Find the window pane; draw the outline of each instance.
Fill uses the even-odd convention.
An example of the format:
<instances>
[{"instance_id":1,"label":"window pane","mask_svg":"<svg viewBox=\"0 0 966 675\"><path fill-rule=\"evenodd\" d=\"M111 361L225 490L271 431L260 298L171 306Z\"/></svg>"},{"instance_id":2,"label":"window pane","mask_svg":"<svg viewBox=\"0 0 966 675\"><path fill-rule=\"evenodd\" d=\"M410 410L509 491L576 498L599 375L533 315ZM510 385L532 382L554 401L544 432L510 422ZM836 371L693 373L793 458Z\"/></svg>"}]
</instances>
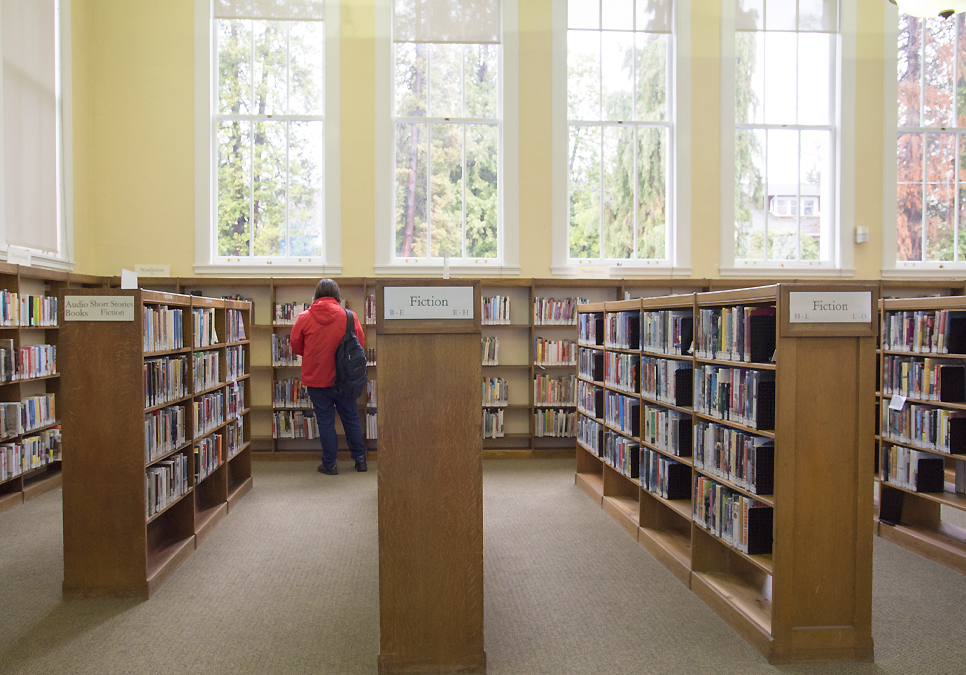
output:
<instances>
[{"instance_id":1,"label":"window pane","mask_svg":"<svg viewBox=\"0 0 966 675\"><path fill-rule=\"evenodd\" d=\"M832 62L832 49L834 36L822 33L802 33L798 35L799 45L798 74L798 96L799 106L798 123L805 125L825 125L830 123L830 81Z\"/></svg>"},{"instance_id":2,"label":"window pane","mask_svg":"<svg viewBox=\"0 0 966 675\"><path fill-rule=\"evenodd\" d=\"M466 112L467 117L496 119L498 115L497 104L498 50L497 45L466 45L466 68L465 72Z\"/></svg>"},{"instance_id":3,"label":"window pane","mask_svg":"<svg viewBox=\"0 0 966 675\"><path fill-rule=\"evenodd\" d=\"M395 53L395 103L397 115L409 117L425 116L427 108L426 46L418 43L396 43L394 47Z\"/></svg>"},{"instance_id":4,"label":"window pane","mask_svg":"<svg viewBox=\"0 0 966 675\"><path fill-rule=\"evenodd\" d=\"M462 117L462 102L463 98L462 85L462 58L463 46L459 44L436 44L427 46L430 56L429 62L430 78L430 108L429 117Z\"/></svg>"},{"instance_id":5,"label":"window pane","mask_svg":"<svg viewBox=\"0 0 966 675\"><path fill-rule=\"evenodd\" d=\"M600 4L599 0L568 0L568 28L600 29Z\"/></svg>"},{"instance_id":6,"label":"window pane","mask_svg":"<svg viewBox=\"0 0 966 675\"><path fill-rule=\"evenodd\" d=\"M957 110L957 125L961 127L966 126L966 14L961 13L954 16L957 24L958 43L957 48L957 98L956 102Z\"/></svg>"},{"instance_id":7,"label":"window pane","mask_svg":"<svg viewBox=\"0 0 966 675\"><path fill-rule=\"evenodd\" d=\"M897 210L897 234L898 242L897 259L901 261L917 261L922 259L921 240L922 210L922 162L923 134L904 133L898 135Z\"/></svg>"},{"instance_id":8,"label":"window pane","mask_svg":"<svg viewBox=\"0 0 966 675\"><path fill-rule=\"evenodd\" d=\"M667 128L639 128L638 133L638 246L637 257L644 259L663 259L667 257L666 239L667 235L667 162L668 132Z\"/></svg>"},{"instance_id":9,"label":"window pane","mask_svg":"<svg viewBox=\"0 0 966 675\"><path fill-rule=\"evenodd\" d=\"M636 30L641 31L662 32L667 33L671 32L672 26L672 0L636 0Z\"/></svg>"},{"instance_id":10,"label":"window pane","mask_svg":"<svg viewBox=\"0 0 966 675\"><path fill-rule=\"evenodd\" d=\"M954 257L954 212L955 148L955 134L928 134L928 183L926 187L926 252L925 259L931 261L952 261Z\"/></svg>"},{"instance_id":11,"label":"window pane","mask_svg":"<svg viewBox=\"0 0 966 675\"><path fill-rule=\"evenodd\" d=\"M218 256L249 256L251 191L251 123L243 121L223 121L218 124Z\"/></svg>"},{"instance_id":12,"label":"window pane","mask_svg":"<svg viewBox=\"0 0 966 675\"><path fill-rule=\"evenodd\" d=\"M765 98L764 111L766 124L795 124L797 105L797 38L795 33L767 32L765 36L765 80L764 84Z\"/></svg>"},{"instance_id":13,"label":"window pane","mask_svg":"<svg viewBox=\"0 0 966 675\"><path fill-rule=\"evenodd\" d=\"M769 31L793 31L797 29L796 3L792 0L765 0L765 29Z\"/></svg>"},{"instance_id":14,"label":"window pane","mask_svg":"<svg viewBox=\"0 0 966 675\"><path fill-rule=\"evenodd\" d=\"M289 204L290 254L294 256L319 256L322 252L322 237L325 208L324 175L324 123L320 121L299 121L290 123L289 140Z\"/></svg>"},{"instance_id":15,"label":"window pane","mask_svg":"<svg viewBox=\"0 0 966 675\"><path fill-rule=\"evenodd\" d=\"M466 141L466 256L474 258L493 258L497 257L498 211L498 169L499 165L498 144L498 129L496 125L467 125Z\"/></svg>"},{"instance_id":16,"label":"window pane","mask_svg":"<svg viewBox=\"0 0 966 675\"><path fill-rule=\"evenodd\" d=\"M625 30L633 28L634 14L634 5L633 0L604 0L602 7L602 28L606 30Z\"/></svg>"},{"instance_id":17,"label":"window pane","mask_svg":"<svg viewBox=\"0 0 966 675\"><path fill-rule=\"evenodd\" d=\"M664 121L667 117L667 85L668 73L667 68L668 36L661 34L638 33L636 37L637 43L637 93L636 100L637 110L636 119L643 121Z\"/></svg>"},{"instance_id":18,"label":"window pane","mask_svg":"<svg viewBox=\"0 0 966 675\"><path fill-rule=\"evenodd\" d=\"M764 0L735 0L735 26L737 31L751 31L764 29L764 15L763 4Z\"/></svg>"},{"instance_id":19,"label":"window pane","mask_svg":"<svg viewBox=\"0 0 966 675\"><path fill-rule=\"evenodd\" d=\"M325 31L323 22L293 22L290 26L290 65L289 86L290 92L289 105L290 113L298 115L315 114L321 115L324 111L324 84L325 80L324 59Z\"/></svg>"},{"instance_id":20,"label":"window pane","mask_svg":"<svg viewBox=\"0 0 966 675\"><path fill-rule=\"evenodd\" d=\"M598 33L571 30L568 34L568 117L573 120L600 120L600 38Z\"/></svg>"},{"instance_id":21,"label":"window pane","mask_svg":"<svg viewBox=\"0 0 966 675\"><path fill-rule=\"evenodd\" d=\"M837 32L837 0L799 0L799 28L803 31L822 31Z\"/></svg>"},{"instance_id":22,"label":"window pane","mask_svg":"<svg viewBox=\"0 0 966 675\"><path fill-rule=\"evenodd\" d=\"M831 217L825 206L831 204L829 147L830 143L829 131L801 131L801 164L800 173L801 179L800 192L802 205L800 223L802 260L830 259L829 247L831 234Z\"/></svg>"},{"instance_id":23,"label":"window pane","mask_svg":"<svg viewBox=\"0 0 966 675\"><path fill-rule=\"evenodd\" d=\"M615 32L602 33L602 96L605 120L632 120L633 110L633 70L634 32Z\"/></svg>"},{"instance_id":24,"label":"window pane","mask_svg":"<svg viewBox=\"0 0 966 675\"><path fill-rule=\"evenodd\" d=\"M789 208L787 215L779 216L769 211L767 214L766 257L773 260L798 260L797 194L799 187L799 134L795 130L772 130L767 131L767 192L769 200L779 197L788 198Z\"/></svg>"},{"instance_id":25,"label":"window pane","mask_svg":"<svg viewBox=\"0 0 966 675\"><path fill-rule=\"evenodd\" d=\"M285 254L286 219L286 145L286 122L255 122L253 141L253 219L254 252L255 256L276 256Z\"/></svg>"},{"instance_id":26,"label":"window pane","mask_svg":"<svg viewBox=\"0 0 966 675\"><path fill-rule=\"evenodd\" d=\"M603 127L603 156L602 160L603 184L602 212L603 216L603 246L602 257L607 258L628 259L634 256L634 146L633 127Z\"/></svg>"},{"instance_id":27,"label":"window pane","mask_svg":"<svg viewBox=\"0 0 966 675\"><path fill-rule=\"evenodd\" d=\"M396 163L395 192L396 254L401 257L427 256L426 171L428 132L425 124L396 124L395 144Z\"/></svg>"},{"instance_id":28,"label":"window pane","mask_svg":"<svg viewBox=\"0 0 966 675\"><path fill-rule=\"evenodd\" d=\"M898 38L898 126L920 126L920 91L921 65L919 19L899 13Z\"/></svg>"},{"instance_id":29,"label":"window pane","mask_svg":"<svg viewBox=\"0 0 966 675\"><path fill-rule=\"evenodd\" d=\"M762 259L764 250L765 177L765 164L766 136L764 130L748 130L736 129L735 136L736 170L735 201L736 238L735 245L735 259Z\"/></svg>"},{"instance_id":30,"label":"window pane","mask_svg":"<svg viewBox=\"0 0 966 675\"><path fill-rule=\"evenodd\" d=\"M764 119L762 103L764 99L764 66L763 51L764 37L762 33L745 32L736 34L735 103L736 123L763 123Z\"/></svg>"},{"instance_id":31,"label":"window pane","mask_svg":"<svg viewBox=\"0 0 966 675\"><path fill-rule=\"evenodd\" d=\"M435 124L430 126L431 139L430 148L430 158L432 169L432 206L430 222L431 241L429 255L435 257L449 256L454 257L462 257L462 223L463 201L462 189L463 185L462 164L463 158L462 125L454 124Z\"/></svg>"},{"instance_id":32,"label":"window pane","mask_svg":"<svg viewBox=\"0 0 966 675\"><path fill-rule=\"evenodd\" d=\"M251 22L242 20L233 21L220 20L216 22L218 46L218 112L222 114L249 114L251 105Z\"/></svg>"},{"instance_id":33,"label":"window pane","mask_svg":"<svg viewBox=\"0 0 966 675\"><path fill-rule=\"evenodd\" d=\"M956 23L942 19L930 19L924 21L925 27L924 84L929 95L924 98L923 115L923 126L949 126L953 119L954 37Z\"/></svg>"},{"instance_id":34,"label":"window pane","mask_svg":"<svg viewBox=\"0 0 966 675\"><path fill-rule=\"evenodd\" d=\"M966 185L964 185L964 178L966 178L966 136L959 134L958 160L960 176L960 180L958 186L958 211L959 215L958 234L958 248L956 260L961 262L966 260Z\"/></svg>"},{"instance_id":35,"label":"window pane","mask_svg":"<svg viewBox=\"0 0 966 675\"><path fill-rule=\"evenodd\" d=\"M253 68L254 90L254 114L282 114L286 113L287 73L287 39L286 22L276 21L253 21L254 64Z\"/></svg>"},{"instance_id":36,"label":"window pane","mask_svg":"<svg viewBox=\"0 0 966 675\"><path fill-rule=\"evenodd\" d=\"M569 156L570 160L570 229L569 236L571 257L580 258L597 258L600 254L599 236L600 228L600 209L599 192L600 170L600 148L601 136L599 127L572 126L570 130Z\"/></svg>"}]
</instances>

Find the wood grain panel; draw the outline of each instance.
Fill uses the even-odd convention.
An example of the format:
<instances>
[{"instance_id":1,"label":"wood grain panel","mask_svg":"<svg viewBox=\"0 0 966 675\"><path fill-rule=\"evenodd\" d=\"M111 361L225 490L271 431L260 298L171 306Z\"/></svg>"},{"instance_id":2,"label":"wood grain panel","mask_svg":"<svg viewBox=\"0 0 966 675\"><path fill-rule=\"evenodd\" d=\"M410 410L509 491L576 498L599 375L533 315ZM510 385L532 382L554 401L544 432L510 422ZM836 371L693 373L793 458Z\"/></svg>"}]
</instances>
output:
<instances>
[{"instance_id":1,"label":"wood grain panel","mask_svg":"<svg viewBox=\"0 0 966 675\"><path fill-rule=\"evenodd\" d=\"M482 530L482 409L479 332L466 334L432 335L385 334L380 336L378 504L379 516L380 617L380 672L484 672Z\"/></svg>"}]
</instances>

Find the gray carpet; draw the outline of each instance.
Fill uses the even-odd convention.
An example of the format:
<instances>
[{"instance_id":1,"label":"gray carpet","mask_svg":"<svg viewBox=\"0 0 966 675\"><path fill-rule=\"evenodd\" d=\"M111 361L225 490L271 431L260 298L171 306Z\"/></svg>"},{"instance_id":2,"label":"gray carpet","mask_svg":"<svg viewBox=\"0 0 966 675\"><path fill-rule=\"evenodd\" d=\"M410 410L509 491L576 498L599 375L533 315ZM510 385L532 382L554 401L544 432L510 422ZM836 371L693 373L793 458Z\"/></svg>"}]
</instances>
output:
<instances>
[{"instance_id":1,"label":"gray carpet","mask_svg":"<svg viewBox=\"0 0 966 675\"><path fill-rule=\"evenodd\" d=\"M330 674L375 673L378 648L378 580L375 471L356 475L346 463L339 477L320 476L312 463L255 463L255 488L149 602L106 600L61 601L62 563L61 497L58 490L0 515L0 673L323 673ZM966 672L966 577L879 539L875 540L873 625L877 663L777 667L771 666L573 485L573 461L487 461L484 476L486 644L489 675L692 673L960 674Z\"/></svg>"}]
</instances>

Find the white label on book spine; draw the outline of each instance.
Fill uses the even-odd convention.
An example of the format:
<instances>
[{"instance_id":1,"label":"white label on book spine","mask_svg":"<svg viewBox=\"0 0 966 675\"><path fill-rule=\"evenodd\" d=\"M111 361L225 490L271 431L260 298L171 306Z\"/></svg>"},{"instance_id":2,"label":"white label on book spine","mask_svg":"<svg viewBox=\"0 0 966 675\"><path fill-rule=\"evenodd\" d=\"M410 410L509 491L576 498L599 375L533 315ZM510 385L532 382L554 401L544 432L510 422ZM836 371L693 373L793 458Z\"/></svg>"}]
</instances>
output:
<instances>
[{"instance_id":1,"label":"white label on book spine","mask_svg":"<svg viewBox=\"0 0 966 675\"><path fill-rule=\"evenodd\" d=\"M82 296L66 295L64 306L64 321L134 321L135 315L135 300L133 295L111 296Z\"/></svg>"},{"instance_id":2,"label":"white label on book spine","mask_svg":"<svg viewBox=\"0 0 966 675\"><path fill-rule=\"evenodd\" d=\"M386 286L384 290L384 319L473 319L475 315L474 290L472 286L443 287L439 286L395 287Z\"/></svg>"},{"instance_id":3,"label":"white label on book spine","mask_svg":"<svg viewBox=\"0 0 966 675\"><path fill-rule=\"evenodd\" d=\"M872 319L872 305L871 292L789 292L789 323L869 323Z\"/></svg>"}]
</instances>

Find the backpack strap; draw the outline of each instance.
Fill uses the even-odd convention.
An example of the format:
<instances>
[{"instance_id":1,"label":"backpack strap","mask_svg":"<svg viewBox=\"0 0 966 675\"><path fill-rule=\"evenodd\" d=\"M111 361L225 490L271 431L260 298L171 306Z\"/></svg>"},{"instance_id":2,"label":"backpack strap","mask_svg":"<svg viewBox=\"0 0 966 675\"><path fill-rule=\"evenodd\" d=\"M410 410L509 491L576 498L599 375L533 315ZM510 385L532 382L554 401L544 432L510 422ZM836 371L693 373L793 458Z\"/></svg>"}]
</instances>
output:
<instances>
[{"instance_id":1,"label":"backpack strap","mask_svg":"<svg viewBox=\"0 0 966 675\"><path fill-rule=\"evenodd\" d=\"M354 325L353 314L347 309L343 309L346 313L347 320L346 333L348 335L354 332Z\"/></svg>"}]
</instances>

